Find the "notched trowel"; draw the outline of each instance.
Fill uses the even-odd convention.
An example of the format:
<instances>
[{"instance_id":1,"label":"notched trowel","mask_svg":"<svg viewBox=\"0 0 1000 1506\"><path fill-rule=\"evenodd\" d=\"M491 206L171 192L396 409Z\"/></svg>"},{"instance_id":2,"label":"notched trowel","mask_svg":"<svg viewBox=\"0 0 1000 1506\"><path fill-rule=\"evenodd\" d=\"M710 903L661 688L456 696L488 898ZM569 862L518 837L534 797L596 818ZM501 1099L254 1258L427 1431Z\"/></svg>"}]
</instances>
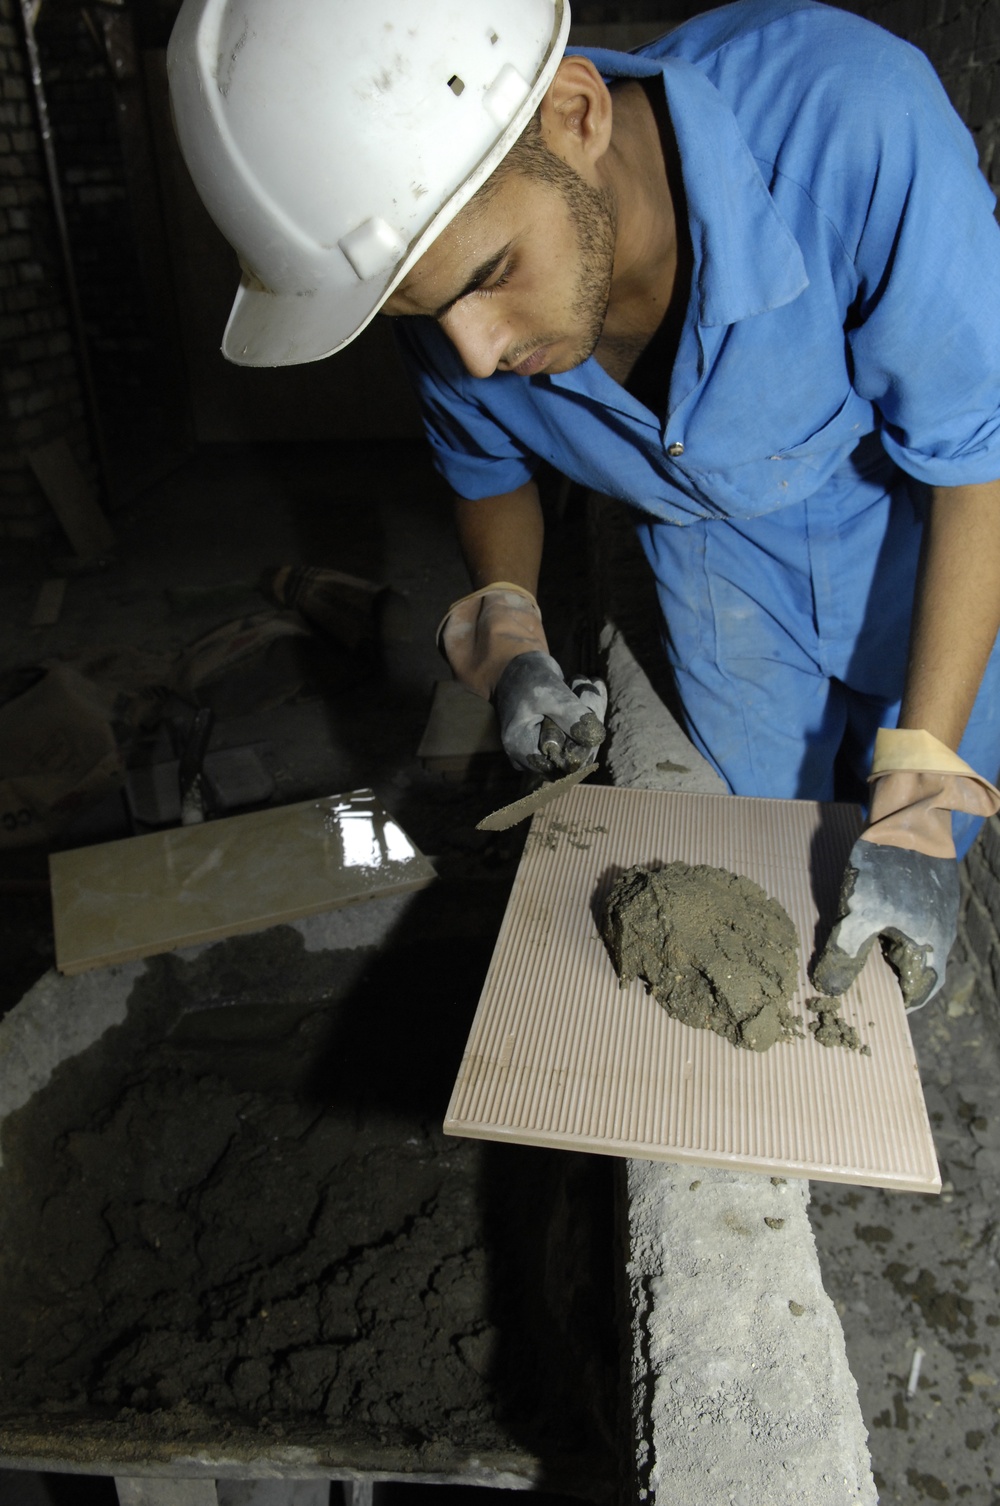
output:
<instances>
[{"instance_id":1,"label":"notched trowel","mask_svg":"<svg viewBox=\"0 0 1000 1506\"><path fill-rule=\"evenodd\" d=\"M553 781L547 781L531 793L491 813L478 823L476 829L482 831L502 831L516 825L564 794L571 788L594 772L598 765L595 760Z\"/></svg>"}]
</instances>

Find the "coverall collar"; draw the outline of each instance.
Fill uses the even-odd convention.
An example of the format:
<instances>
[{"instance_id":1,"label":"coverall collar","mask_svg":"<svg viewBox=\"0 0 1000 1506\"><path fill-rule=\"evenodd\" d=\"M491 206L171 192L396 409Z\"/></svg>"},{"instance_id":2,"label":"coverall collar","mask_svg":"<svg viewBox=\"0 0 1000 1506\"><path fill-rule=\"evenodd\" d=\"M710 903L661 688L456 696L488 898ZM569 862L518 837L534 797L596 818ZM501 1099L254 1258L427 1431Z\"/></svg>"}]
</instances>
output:
<instances>
[{"instance_id":1,"label":"coverall collar","mask_svg":"<svg viewBox=\"0 0 1000 1506\"><path fill-rule=\"evenodd\" d=\"M653 58L582 47L575 51L590 58L606 79L663 77L668 112L676 135L685 192L688 228L693 250L693 293L697 300L697 321L703 326L728 325L789 303L805 289L809 282L801 249L776 207L734 115L712 83L692 64L677 58Z\"/></svg>"}]
</instances>

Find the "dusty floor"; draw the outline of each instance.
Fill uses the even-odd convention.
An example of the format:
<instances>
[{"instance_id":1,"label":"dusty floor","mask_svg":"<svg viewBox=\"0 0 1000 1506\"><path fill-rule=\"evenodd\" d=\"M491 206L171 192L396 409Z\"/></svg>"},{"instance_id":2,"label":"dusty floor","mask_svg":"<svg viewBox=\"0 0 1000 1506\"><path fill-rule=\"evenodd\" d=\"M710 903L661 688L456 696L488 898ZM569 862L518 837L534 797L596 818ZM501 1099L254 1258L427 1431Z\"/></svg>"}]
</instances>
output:
<instances>
[{"instance_id":1,"label":"dusty floor","mask_svg":"<svg viewBox=\"0 0 1000 1506\"><path fill-rule=\"evenodd\" d=\"M910 1019L944 1185L943 1196L935 1198L814 1184L811 1210L825 1283L841 1314L852 1372L857 1380L882 1506L944 1501L996 1506L1000 1499L1000 1315L997 1260L1000 1253L1000 1115L997 1105L1000 1064L992 1030L970 1009L957 986L949 1003L931 1004ZM923 1351L911 1395L911 1375L916 1351Z\"/></svg>"},{"instance_id":2,"label":"dusty floor","mask_svg":"<svg viewBox=\"0 0 1000 1506\"><path fill-rule=\"evenodd\" d=\"M104 1045L119 1065L95 1075L101 1092L63 1095L64 1123L48 1122L45 1102L10 1128L4 1156L55 1144L45 1163L47 1207L29 1197L10 1205L27 1239L7 1246L7 1314L26 1292L40 1296L37 1329L8 1325L2 1344L22 1397L71 1408L85 1389L113 1415L170 1410L172 1363L190 1329L229 1356L221 1382L216 1350L204 1349L197 1405L286 1428L310 1396L306 1427L342 1425L373 1444L416 1450L453 1431L500 1449L585 1452L595 1484L608 1461L613 1362L606 1349L611 1312L592 1296L609 1274L610 1169L603 1161L443 1141L437 1128L518 853L517 836L475 834L473 818L520 792L515 782L459 787L421 770L414 759L434 679L443 673L427 631L465 582L448 527L447 506L418 449L381 450L209 450L115 518L122 549L107 572L71 579L60 624L43 630L25 627L47 560L31 549L0 553L1 670L107 645L173 654L219 622L262 606L252 586L264 566L290 561L326 564L393 584L410 598L414 632L375 664L342 659L329 665L325 694L309 683L294 700L261 704L251 678L222 706L215 744L262 746L282 801L371 784L442 874L435 893L454 895L469 917L467 945L446 989L399 1004L399 981L434 969L438 955L414 927L401 956L378 959L337 998L284 934L271 936L279 975L297 979L279 1019L266 989L235 1025L224 1010L180 1017L198 976L164 960L153 967L132 1028L149 1036ZM995 1357L1000 1149L996 1049L960 991L912 1020L947 1190L940 1201L814 1184L813 1216L826 1283L842 1314L883 1504L959 1501L995 1506L1000 1373ZM0 860L4 889L0 1009L10 1007L51 962L52 944L43 862L24 854ZM73 1272L15 1256L47 1238L59 1249L66 1209L95 1155L122 1168ZM254 1199L254 1246L268 1249L267 1263L243 1269L233 1207L219 1192L262 1181L292 1191L296 1224L278 1226L264 1197ZM189 1216L216 1231L219 1260L196 1294L189 1289ZM343 1275L316 1321L323 1273L312 1231L334 1225ZM131 1271L138 1261L163 1292L155 1323L136 1334ZM119 1318L114 1352L94 1344L93 1273L101 1271L100 1301ZM319 1163L349 1166L337 1211L312 1175ZM261 977L251 943L226 945L223 967ZM54 1506L102 1506L90 1485L67 1482ZM387 1074L379 1056L390 998L400 1046ZM43 1329L61 1354L43 1375L31 1353ZM432 1361L417 1378L392 1374L406 1348ZM105 810L71 840L107 836L120 811ZM148 1113L152 1088L178 1108L173 1122ZM156 1181L169 1169L186 1194L171 1206ZM333 1103L313 1071L325 1059L339 1085ZM343 1347L343 1367L328 1388L325 1348ZM75 1332L60 1307L68 1287L78 1293ZM913 1396L906 1391L916 1348L925 1351ZM313 1344L298 1343L304 1311L317 1326ZM196 1142L213 1164L189 1159ZM150 1362L149 1328L162 1348Z\"/></svg>"}]
</instances>

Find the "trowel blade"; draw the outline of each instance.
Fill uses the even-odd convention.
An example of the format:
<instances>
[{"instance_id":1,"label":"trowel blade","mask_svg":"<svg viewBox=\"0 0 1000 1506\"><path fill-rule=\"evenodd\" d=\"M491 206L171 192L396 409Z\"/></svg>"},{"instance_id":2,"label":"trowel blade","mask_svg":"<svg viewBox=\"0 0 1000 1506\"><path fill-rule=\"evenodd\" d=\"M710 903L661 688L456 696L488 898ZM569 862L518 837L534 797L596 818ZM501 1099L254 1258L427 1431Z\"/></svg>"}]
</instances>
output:
<instances>
[{"instance_id":1,"label":"trowel blade","mask_svg":"<svg viewBox=\"0 0 1000 1506\"><path fill-rule=\"evenodd\" d=\"M526 819L593 773L598 764L594 761L558 779L546 783L528 795L491 813L478 823L476 829L482 831L499 831L507 829Z\"/></svg>"}]
</instances>

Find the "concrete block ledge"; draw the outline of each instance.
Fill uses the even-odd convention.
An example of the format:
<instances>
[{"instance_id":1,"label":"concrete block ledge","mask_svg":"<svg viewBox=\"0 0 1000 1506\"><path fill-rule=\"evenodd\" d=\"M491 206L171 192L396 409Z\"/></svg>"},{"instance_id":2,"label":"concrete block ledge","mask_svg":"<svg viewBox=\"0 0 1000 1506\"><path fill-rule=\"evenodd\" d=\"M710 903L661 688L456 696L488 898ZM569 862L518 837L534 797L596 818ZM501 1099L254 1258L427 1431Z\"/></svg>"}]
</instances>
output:
<instances>
[{"instance_id":1,"label":"concrete block ledge","mask_svg":"<svg viewBox=\"0 0 1000 1506\"><path fill-rule=\"evenodd\" d=\"M865 1429L837 1312L825 1291L807 1210L809 1183L670 1163L623 1162L620 1187L631 1353L628 1379L634 1473L623 1485L623 1500L651 1506L877 1506ZM668 707L651 582L625 507L591 496L588 515L602 666L609 686L607 765L615 784L712 793L725 789L717 774L693 747Z\"/></svg>"},{"instance_id":2,"label":"concrete block ledge","mask_svg":"<svg viewBox=\"0 0 1000 1506\"><path fill-rule=\"evenodd\" d=\"M855 1384L848 1367L842 1330L834 1306L824 1290L808 1215L809 1184L706 1168L636 1161L626 1163L627 1230L626 1273L632 1316L631 1396L635 1458L634 1500L663 1506L875 1506L877 1499Z\"/></svg>"}]
</instances>

